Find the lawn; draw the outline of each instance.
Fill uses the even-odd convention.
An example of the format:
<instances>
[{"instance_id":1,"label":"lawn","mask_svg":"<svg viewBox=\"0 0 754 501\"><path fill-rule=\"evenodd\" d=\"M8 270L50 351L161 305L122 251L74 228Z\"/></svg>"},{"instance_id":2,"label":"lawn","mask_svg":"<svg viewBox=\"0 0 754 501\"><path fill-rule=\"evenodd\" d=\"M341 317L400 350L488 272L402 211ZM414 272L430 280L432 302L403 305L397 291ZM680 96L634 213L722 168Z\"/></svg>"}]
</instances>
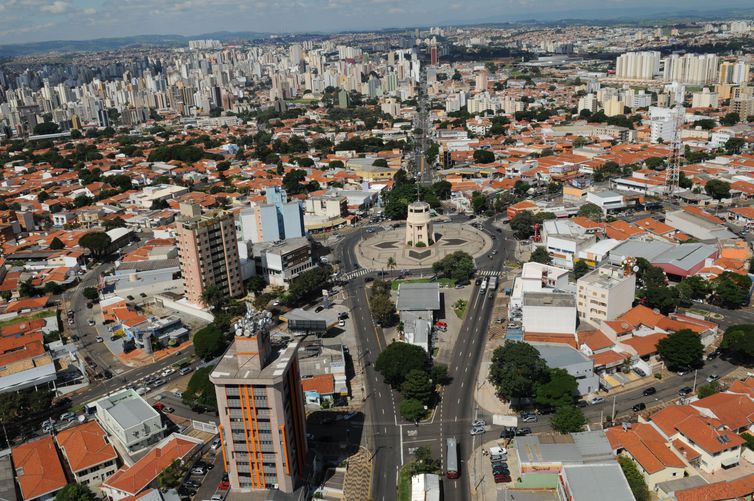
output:
<instances>
[{"instance_id":1,"label":"lawn","mask_svg":"<svg viewBox=\"0 0 754 501\"><path fill-rule=\"evenodd\" d=\"M400 470L398 488L398 495L397 497L398 501L411 501L411 480L410 469L411 465L407 464Z\"/></svg>"},{"instance_id":2,"label":"lawn","mask_svg":"<svg viewBox=\"0 0 754 501\"><path fill-rule=\"evenodd\" d=\"M428 277L426 278L421 278L401 280L393 280L391 284L392 290L397 290L400 283L425 283L436 282L447 287L451 287L451 288L455 286L455 280L448 278L441 278L433 280Z\"/></svg>"}]
</instances>

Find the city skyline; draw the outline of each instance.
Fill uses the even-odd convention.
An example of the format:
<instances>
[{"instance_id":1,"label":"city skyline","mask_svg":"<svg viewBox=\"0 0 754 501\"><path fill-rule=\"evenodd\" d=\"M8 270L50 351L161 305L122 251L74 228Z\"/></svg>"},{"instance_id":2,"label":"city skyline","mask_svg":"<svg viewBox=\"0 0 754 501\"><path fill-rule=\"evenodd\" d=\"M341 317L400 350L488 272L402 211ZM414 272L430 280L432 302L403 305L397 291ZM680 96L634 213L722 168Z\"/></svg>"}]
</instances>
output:
<instances>
[{"instance_id":1,"label":"city skyline","mask_svg":"<svg viewBox=\"0 0 754 501\"><path fill-rule=\"evenodd\" d=\"M550 0L535 3L530 0L479 0L472 7L457 0L420 0L407 5L397 0L299 0L282 4L257 0L250 2L223 0L207 4L193 0L169 0L157 6L145 0L129 0L118 2L111 0L4 0L0 5L0 45L18 44L62 40L89 40L101 38L153 35L172 35L195 36L219 31L279 33L330 32L410 27L415 26L501 22L532 19L546 21L572 18L587 19L609 19L645 17L691 13L709 15L728 9L751 8L745 0L731 0L718 3L712 11L708 3L700 0L690 0L679 6L675 2L639 0L630 4L621 0L602 2L595 0L581 0L573 2ZM307 11L307 16L296 15Z\"/></svg>"}]
</instances>

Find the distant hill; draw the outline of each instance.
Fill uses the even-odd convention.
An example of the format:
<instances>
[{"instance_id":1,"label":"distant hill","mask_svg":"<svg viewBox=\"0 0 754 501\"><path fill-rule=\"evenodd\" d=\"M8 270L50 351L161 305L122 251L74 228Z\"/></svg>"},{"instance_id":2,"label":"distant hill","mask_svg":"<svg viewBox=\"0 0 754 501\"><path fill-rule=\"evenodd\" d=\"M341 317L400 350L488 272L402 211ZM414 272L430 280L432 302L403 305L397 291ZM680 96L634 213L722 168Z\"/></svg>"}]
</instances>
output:
<instances>
[{"instance_id":1,"label":"distant hill","mask_svg":"<svg viewBox=\"0 0 754 501\"><path fill-rule=\"evenodd\" d=\"M215 39L223 41L242 40L252 40L269 37L271 33L245 32L217 32L193 36L173 35L145 35L87 40L58 40L17 44L0 45L0 57L13 57L38 54L51 53L63 54L67 53L100 51L134 47L159 47L186 46L189 40L204 39Z\"/></svg>"}]
</instances>

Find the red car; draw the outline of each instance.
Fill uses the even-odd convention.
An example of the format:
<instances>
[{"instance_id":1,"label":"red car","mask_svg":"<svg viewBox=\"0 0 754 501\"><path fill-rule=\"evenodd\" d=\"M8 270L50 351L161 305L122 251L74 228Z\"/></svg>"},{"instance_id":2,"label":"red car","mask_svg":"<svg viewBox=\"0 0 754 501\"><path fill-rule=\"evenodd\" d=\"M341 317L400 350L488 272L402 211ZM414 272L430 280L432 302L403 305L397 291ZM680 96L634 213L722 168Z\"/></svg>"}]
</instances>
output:
<instances>
[{"instance_id":1,"label":"red car","mask_svg":"<svg viewBox=\"0 0 754 501\"><path fill-rule=\"evenodd\" d=\"M165 407L165 405L161 402L157 402L152 405L152 407L156 410L162 412Z\"/></svg>"},{"instance_id":2,"label":"red car","mask_svg":"<svg viewBox=\"0 0 754 501\"><path fill-rule=\"evenodd\" d=\"M220 482L218 486L218 490L228 490L230 486L230 485L228 480L224 480Z\"/></svg>"},{"instance_id":3,"label":"red car","mask_svg":"<svg viewBox=\"0 0 754 501\"><path fill-rule=\"evenodd\" d=\"M496 474L495 476L494 474L494 479L495 483L507 483L512 481L510 475L508 475Z\"/></svg>"}]
</instances>

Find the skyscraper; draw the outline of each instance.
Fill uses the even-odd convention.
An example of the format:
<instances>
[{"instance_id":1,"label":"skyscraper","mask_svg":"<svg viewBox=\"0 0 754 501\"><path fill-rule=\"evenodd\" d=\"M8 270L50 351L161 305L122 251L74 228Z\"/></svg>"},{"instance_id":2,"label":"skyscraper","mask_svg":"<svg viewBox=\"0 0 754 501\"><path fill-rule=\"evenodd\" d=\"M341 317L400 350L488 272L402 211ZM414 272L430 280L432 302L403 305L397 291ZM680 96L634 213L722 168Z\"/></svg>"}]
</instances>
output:
<instances>
[{"instance_id":1,"label":"skyscraper","mask_svg":"<svg viewBox=\"0 0 754 501\"><path fill-rule=\"evenodd\" d=\"M267 204L253 204L242 210L240 216L242 240L254 243L284 240L288 238L294 238L303 237L306 233L303 217L304 211L300 201L288 201L285 190L278 187L269 187L266 191Z\"/></svg>"},{"instance_id":2,"label":"skyscraper","mask_svg":"<svg viewBox=\"0 0 754 501\"><path fill-rule=\"evenodd\" d=\"M199 206L192 203L180 203L181 213L176 222L180 264L184 284L186 300L194 304L203 304L202 296L205 289L211 286L217 287L225 296L236 297L242 295L244 291L242 282L234 219L231 213L217 210L203 215Z\"/></svg>"},{"instance_id":3,"label":"skyscraper","mask_svg":"<svg viewBox=\"0 0 754 501\"><path fill-rule=\"evenodd\" d=\"M660 60L660 51L645 51L643 52L630 52L623 54L616 59L616 77L621 79L644 80L650 80L659 72Z\"/></svg>"},{"instance_id":4,"label":"skyscraper","mask_svg":"<svg viewBox=\"0 0 754 501\"><path fill-rule=\"evenodd\" d=\"M430 64L435 67L438 63L438 55L437 46L433 43L430 47Z\"/></svg>"},{"instance_id":5,"label":"skyscraper","mask_svg":"<svg viewBox=\"0 0 754 501\"><path fill-rule=\"evenodd\" d=\"M267 316L250 312L237 324L235 340L210 376L215 388L220 419L220 433L222 452L232 488L242 492L274 488L287 493L294 491L304 473L306 452L305 417L297 354L299 342L296 338L282 346L273 347L270 341Z\"/></svg>"}]
</instances>

